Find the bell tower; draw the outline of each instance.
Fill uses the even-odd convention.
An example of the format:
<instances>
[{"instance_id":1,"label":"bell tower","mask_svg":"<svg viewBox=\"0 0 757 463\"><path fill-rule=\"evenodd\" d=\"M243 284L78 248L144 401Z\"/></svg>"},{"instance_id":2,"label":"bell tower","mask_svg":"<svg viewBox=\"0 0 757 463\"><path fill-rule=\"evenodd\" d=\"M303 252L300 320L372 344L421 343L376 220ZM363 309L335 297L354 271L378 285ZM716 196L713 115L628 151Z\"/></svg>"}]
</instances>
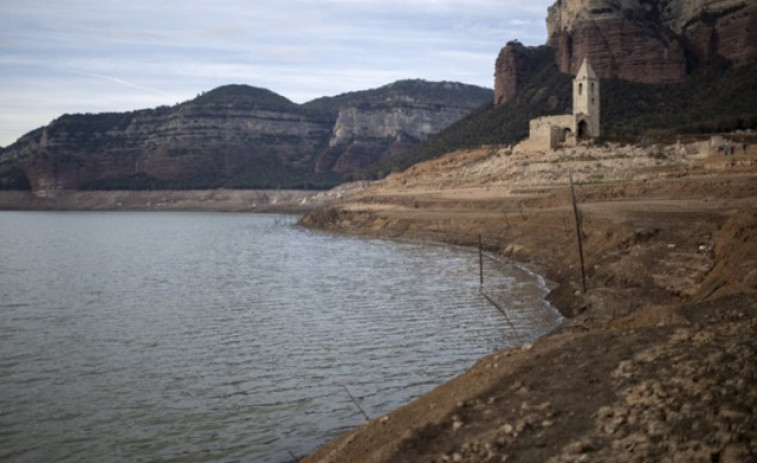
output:
<instances>
[{"instance_id":1,"label":"bell tower","mask_svg":"<svg viewBox=\"0 0 757 463\"><path fill-rule=\"evenodd\" d=\"M576 119L576 134L578 139L595 138L600 136L600 83L593 69L589 63L588 58L585 58L573 82L573 114Z\"/></svg>"}]
</instances>

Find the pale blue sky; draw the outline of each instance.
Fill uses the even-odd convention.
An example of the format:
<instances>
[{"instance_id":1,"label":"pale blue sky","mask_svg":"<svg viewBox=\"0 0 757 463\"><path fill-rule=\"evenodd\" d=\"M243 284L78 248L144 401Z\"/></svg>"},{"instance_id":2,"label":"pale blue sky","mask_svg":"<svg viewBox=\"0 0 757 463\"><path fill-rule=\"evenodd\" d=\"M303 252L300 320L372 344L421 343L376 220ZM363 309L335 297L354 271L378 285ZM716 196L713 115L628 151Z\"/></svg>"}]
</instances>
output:
<instances>
[{"instance_id":1,"label":"pale blue sky","mask_svg":"<svg viewBox=\"0 0 757 463\"><path fill-rule=\"evenodd\" d=\"M418 78L434 81L447 80L492 87L494 64L499 49L514 38L530 46L546 42L545 13L553 0L343 0L186 0L179 3L147 0L0 0L0 146L7 146L27 132L45 124L64 113L122 111L174 104L225 84L240 83L266 88L299 103L325 96L378 87L401 79Z\"/></svg>"}]
</instances>

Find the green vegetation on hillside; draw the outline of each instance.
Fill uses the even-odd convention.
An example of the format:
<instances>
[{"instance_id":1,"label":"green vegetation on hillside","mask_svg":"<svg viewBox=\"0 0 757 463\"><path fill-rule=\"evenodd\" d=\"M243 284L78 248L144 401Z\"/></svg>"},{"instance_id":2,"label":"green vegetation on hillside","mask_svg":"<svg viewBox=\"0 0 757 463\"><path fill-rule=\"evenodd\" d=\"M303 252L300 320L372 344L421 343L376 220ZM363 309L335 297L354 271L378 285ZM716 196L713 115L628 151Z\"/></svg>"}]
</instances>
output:
<instances>
[{"instance_id":1,"label":"green vegetation on hillside","mask_svg":"<svg viewBox=\"0 0 757 463\"><path fill-rule=\"evenodd\" d=\"M394 83L374 89L347 93L331 97L323 97L306 103L302 106L312 112L330 115L335 118L340 108L346 106L353 106L365 108L372 108L379 107L388 103L395 107L405 101L422 101L428 105L449 106L459 106L463 102L478 101L482 102L489 101L494 97L491 89L458 83L444 82L429 82L419 79L398 81Z\"/></svg>"},{"instance_id":2,"label":"green vegetation on hillside","mask_svg":"<svg viewBox=\"0 0 757 463\"><path fill-rule=\"evenodd\" d=\"M0 191L5 190L23 190L27 191L32 189L28 179L24 173L20 168L14 166L0 165Z\"/></svg>"},{"instance_id":3,"label":"green vegetation on hillside","mask_svg":"<svg viewBox=\"0 0 757 463\"><path fill-rule=\"evenodd\" d=\"M547 47L538 47L532 58L534 64L526 79L528 84L519 90L515 98L502 106L496 108L491 101L435 136L427 140L405 153L357 173L352 178L381 178L392 172L400 171L418 162L435 158L452 151L484 145L515 143L528 135L529 120L544 115L566 113L572 107L571 84L570 76L559 73L554 58L554 51Z\"/></svg>"},{"instance_id":4,"label":"green vegetation on hillside","mask_svg":"<svg viewBox=\"0 0 757 463\"><path fill-rule=\"evenodd\" d=\"M220 106L273 111L292 112L299 113L301 110L300 106L284 97L269 90L240 84L232 84L223 86L201 94L194 99L182 104L182 106Z\"/></svg>"},{"instance_id":5,"label":"green vegetation on hillside","mask_svg":"<svg viewBox=\"0 0 757 463\"><path fill-rule=\"evenodd\" d=\"M223 188L236 189L289 189L322 190L331 188L339 183L341 179L339 175L328 172L317 173L293 166L276 155L255 158L244 166L235 170L233 174L225 175L203 172L191 177L170 180L156 178L141 172L130 176L105 179L89 182L81 186L81 190L182 190Z\"/></svg>"},{"instance_id":6,"label":"green vegetation on hillside","mask_svg":"<svg viewBox=\"0 0 757 463\"><path fill-rule=\"evenodd\" d=\"M737 68L722 63L695 70L685 82L679 84L653 85L634 83L617 79L601 82L602 130L605 139L638 142L649 137L666 138L680 134L729 132L734 130L757 129L757 63ZM454 151L488 145L507 145L515 143L528 136L528 124L531 119L539 116L571 112L571 85L572 77L559 73L554 61L552 49L540 46L537 59L523 86L514 99L498 107L487 104L445 130L403 154L353 175L351 179L375 179L405 169L418 162L433 159Z\"/></svg>"},{"instance_id":7,"label":"green vegetation on hillside","mask_svg":"<svg viewBox=\"0 0 757 463\"><path fill-rule=\"evenodd\" d=\"M757 128L757 62L747 66L732 68L723 65L697 69L683 84L655 85L646 85L617 80L602 81L602 102L603 132L607 138L638 139L644 136L726 132L741 129Z\"/></svg>"}]
</instances>

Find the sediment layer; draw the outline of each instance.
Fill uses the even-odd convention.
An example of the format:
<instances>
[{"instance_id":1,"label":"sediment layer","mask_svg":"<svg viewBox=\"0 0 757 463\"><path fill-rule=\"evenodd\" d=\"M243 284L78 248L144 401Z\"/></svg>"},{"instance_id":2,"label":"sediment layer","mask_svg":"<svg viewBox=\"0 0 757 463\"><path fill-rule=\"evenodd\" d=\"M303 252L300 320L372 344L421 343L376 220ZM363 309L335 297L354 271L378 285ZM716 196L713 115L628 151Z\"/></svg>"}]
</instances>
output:
<instances>
[{"instance_id":1,"label":"sediment layer","mask_svg":"<svg viewBox=\"0 0 757 463\"><path fill-rule=\"evenodd\" d=\"M725 156L716 143L704 143L643 148L630 146L581 147L551 154L519 153L493 149L458 153L414 167L369 187L346 201L308 214L302 221L306 226L338 232L405 239L423 239L475 246L480 236L490 252L525 263L558 284L549 298L569 319L556 335L485 358L469 371L418 400L345 435L306 458L306 462L671 461L753 461L757 456L757 395L749 386L757 377L754 359L757 349L757 147L739 144L740 152ZM568 171L573 173L580 212L588 289L583 294L574 215L568 185Z\"/></svg>"}]
</instances>

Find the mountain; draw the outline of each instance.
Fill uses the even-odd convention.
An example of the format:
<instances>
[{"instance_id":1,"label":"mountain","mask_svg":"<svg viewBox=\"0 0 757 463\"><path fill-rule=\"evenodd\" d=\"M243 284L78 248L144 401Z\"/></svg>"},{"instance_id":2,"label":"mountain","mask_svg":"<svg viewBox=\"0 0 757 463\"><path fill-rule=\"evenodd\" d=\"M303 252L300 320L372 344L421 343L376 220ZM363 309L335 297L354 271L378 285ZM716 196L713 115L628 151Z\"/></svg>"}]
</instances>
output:
<instances>
[{"instance_id":1,"label":"mountain","mask_svg":"<svg viewBox=\"0 0 757 463\"><path fill-rule=\"evenodd\" d=\"M458 120L491 99L492 94L490 90L457 83L445 82L433 84L420 80L404 80L373 90L348 93L330 98L323 98L304 104L305 108L327 115L335 120L328 147L317 159L315 168L317 172L331 171L341 174L346 174L389 157L398 155Z\"/></svg>"},{"instance_id":2,"label":"mountain","mask_svg":"<svg viewBox=\"0 0 757 463\"><path fill-rule=\"evenodd\" d=\"M205 93L192 100L174 106L120 113L63 115L45 126L30 132L0 152L0 189L31 189L41 194L69 189L169 189L234 188L321 188L335 185L351 172L402 152L459 119L492 98L491 90L473 86L444 82L436 83L413 80L397 82L377 89L324 98L300 105L268 90L242 85L228 85Z\"/></svg>"},{"instance_id":3,"label":"mountain","mask_svg":"<svg viewBox=\"0 0 757 463\"><path fill-rule=\"evenodd\" d=\"M530 48L514 40L504 46L495 62L495 95L492 103L477 110L400 156L389 159L354 174L353 178L378 178L406 168L417 162L434 158L455 150L491 144L512 144L528 136L530 119L541 116L571 112L571 75L584 57L588 56L597 74L602 77L601 90L602 133L607 137L632 142L640 142L653 136L675 140L678 135L712 133L757 128L757 16L757 1L707 0L676 1L670 0L560 0L549 8L547 21L549 33L548 44Z\"/></svg>"},{"instance_id":4,"label":"mountain","mask_svg":"<svg viewBox=\"0 0 757 463\"><path fill-rule=\"evenodd\" d=\"M585 56L589 56L593 68L599 77L606 79L621 79L639 83L660 84L683 82L690 73L703 66L727 62L737 67L752 63L757 57L757 0L558 0L549 8L547 18L548 46L555 50L555 58L560 72L575 75ZM529 66L530 49L512 43L501 50L495 69L495 103L500 104L506 102L523 82L523 76Z\"/></svg>"}]
</instances>

